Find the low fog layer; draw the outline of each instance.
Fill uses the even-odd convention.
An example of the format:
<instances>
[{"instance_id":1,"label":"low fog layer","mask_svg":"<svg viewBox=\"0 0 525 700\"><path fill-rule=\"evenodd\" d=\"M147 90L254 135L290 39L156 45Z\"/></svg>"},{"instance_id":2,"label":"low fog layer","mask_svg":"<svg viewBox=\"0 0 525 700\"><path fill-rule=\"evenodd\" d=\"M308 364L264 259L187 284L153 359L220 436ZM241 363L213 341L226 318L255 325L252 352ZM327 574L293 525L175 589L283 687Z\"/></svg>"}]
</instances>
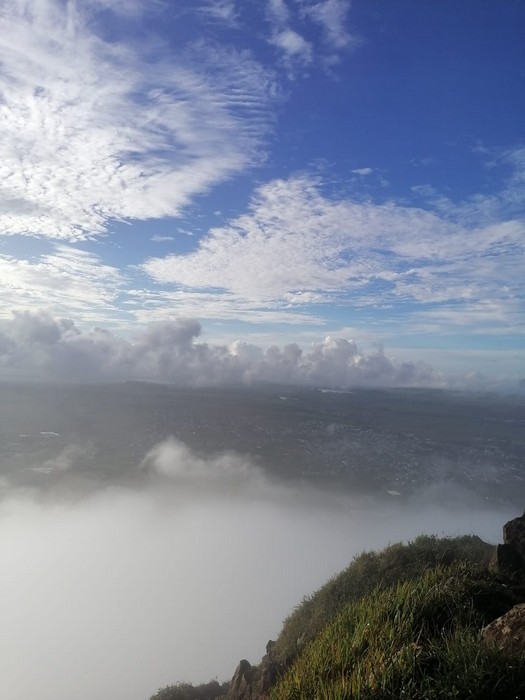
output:
<instances>
[{"instance_id":1,"label":"low fog layer","mask_svg":"<svg viewBox=\"0 0 525 700\"><path fill-rule=\"evenodd\" d=\"M490 506L470 495L437 487L415 495L410 501L373 499L316 492L303 486L283 486L267 478L262 470L244 457L230 453L203 459L172 438L151 449L141 465L141 486L103 489L87 494L51 495L12 489L5 483L0 508L0 546L3 573L0 579L0 606L2 619L0 696L31 700L145 700L160 686L180 680L195 682L230 678L240 657L258 662L268 639L277 637L282 621L292 607L350 561L356 553L425 532L443 534L477 533L488 541L498 542L503 522L517 514L505 507Z\"/></svg>"}]
</instances>

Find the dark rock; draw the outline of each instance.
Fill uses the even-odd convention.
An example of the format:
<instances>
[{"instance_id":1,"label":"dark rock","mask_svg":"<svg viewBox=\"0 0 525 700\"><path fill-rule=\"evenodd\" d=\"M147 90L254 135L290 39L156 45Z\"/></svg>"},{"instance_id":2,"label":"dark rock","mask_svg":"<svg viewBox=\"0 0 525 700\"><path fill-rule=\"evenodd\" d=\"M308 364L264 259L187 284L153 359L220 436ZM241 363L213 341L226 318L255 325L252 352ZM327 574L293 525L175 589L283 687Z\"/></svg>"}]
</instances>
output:
<instances>
[{"instance_id":1,"label":"dark rock","mask_svg":"<svg viewBox=\"0 0 525 700\"><path fill-rule=\"evenodd\" d=\"M494 562L497 571L505 575L522 574L525 570L525 562L517 550L510 544L497 545Z\"/></svg>"},{"instance_id":2,"label":"dark rock","mask_svg":"<svg viewBox=\"0 0 525 700\"><path fill-rule=\"evenodd\" d=\"M511 610L488 625L483 630L482 635L485 642L495 644L500 648L510 653L523 653L525 650L525 604L520 604L513 607Z\"/></svg>"},{"instance_id":3,"label":"dark rock","mask_svg":"<svg viewBox=\"0 0 525 700\"><path fill-rule=\"evenodd\" d=\"M229 685L228 693L224 696L223 700L259 700L266 697L269 690L276 682L282 669L275 661L272 657L272 652L275 642L270 639L266 646L266 655L263 657L259 666L253 666L246 660L240 661Z\"/></svg>"},{"instance_id":4,"label":"dark rock","mask_svg":"<svg viewBox=\"0 0 525 700\"><path fill-rule=\"evenodd\" d=\"M275 663L272 657L272 650L275 645L275 641L269 640L266 646L266 654L262 659L260 667L260 683L258 689L260 693L265 694L275 683L279 674L279 665Z\"/></svg>"},{"instance_id":5,"label":"dark rock","mask_svg":"<svg viewBox=\"0 0 525 700\"><path fill-rule=\"evenodd\" d=\"M277 667L273 664L268 664L261 669L261 678L260 685L259 689L262 694L266 693L275 683L278 677L278 672Z\"/></svg>"},{"instance_id":6,"label":"dark rock","mask_svg":"<svg viewBox=\"0 0 525 700\"><path fill-rule=\"evenodd\" d=\"M246 659L240 661L231 681L228 696L240 700L247 700L252 697L253 693L252 684L256 670Z\"/></svg>"},{"instance_id":7,"label":"dark rock","mask_svg":"<svg viewBox=\"0 0 525 700\"><path fill-rule=\"evenodd\" d=\"M266 645L266 651L267 655L270 655L271 651L275 645L277 643L273 640L269 640Z\"/></svg>"},{"instance_id":8,"label":"dark rock","mask_svg":"<svg viewBox=\"0 0 525 700\"><path fill-rule=\"evenodd\" d=\"M511 520L504 525L503 530L503 542L507 545L511 545L525 561L525 514L522 516Z\"/></svg>"},{"instance_id":9,"label":"dark rock","mask_svg":"<svg viewBox=\"0 0 525 700\"><path fill-rule=\"evenodd\" d=\"M509 521L503 527L503 538L504 544L497 545L495 549L489 564L490 568L504 576L510 576L516 581L523 579L525 580L525 513L524 515Z\"/></svg>"}]
</instances>

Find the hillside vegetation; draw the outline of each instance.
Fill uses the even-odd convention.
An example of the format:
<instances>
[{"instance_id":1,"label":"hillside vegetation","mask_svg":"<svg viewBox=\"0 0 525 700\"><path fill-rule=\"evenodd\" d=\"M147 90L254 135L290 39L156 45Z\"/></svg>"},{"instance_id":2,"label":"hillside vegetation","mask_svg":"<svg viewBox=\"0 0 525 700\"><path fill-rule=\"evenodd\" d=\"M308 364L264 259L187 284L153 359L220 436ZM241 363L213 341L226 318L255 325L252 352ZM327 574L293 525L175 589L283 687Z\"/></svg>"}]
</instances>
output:
<instances>
[{"instance_id":1,"label":"hillside vegetation","mask_svg":"<svg viewBox=\"0 0 525 700\"><path fill-rule=\"evenodd\" d=\"M319 698L367 700L389 698L441 700L448 698L525 698L525 659L509 657L499 650L481 643L481 627L508 610L508 594L490 573L459 563L447 567L440 566L425 572L419 578L401 583L385 590L378 590L346 606L303 651L271 693L272 700L291 700L297 698Z\"/></svg>"},{"instance_id":2,"label":"hillside vegetation","mask_svg":"<svg viewBox=\"0 0 525 700\"><path fill-rule=\"evenodd\" d=\"M305 644L312 639L349 603L369 593L392 586L400 582L415 579L428 569L438 566L446 566L458 562L487 566L493 548L476 536L466 536L455 538L440 538L422 535L409 544L396 543L379 552L370 551L357 556L346 569L330 580L314 594L305 598L284 622L282 630L272 651L272 657L276 662L288 664Z\"/></svg>"},{"instance_id":3,"label":"hillside vegetation","mask_svg":"<svg viewBox=\"0 0 525 700\"><path fill-rule=\"evenodd\" d=\"M216 685L210 695L203 694L204 685L191 690L191 686L170 686L159 691L151 700L208 700L220 696L233 700L254 700L265 696L275 700L398 700L403 697L409 700L512 700L525 698L525 656L506 653L482 641L481 629L520 601L509 582L489 570L487 565L494 548L475 537L469 536L451 539L422 536L407 545L394 544L382 551L362 553L346 569L301 603L284 622L280 635L259 667L252 667L241 683L235 677L227 690Z\"/></svg>"}]
</instances>

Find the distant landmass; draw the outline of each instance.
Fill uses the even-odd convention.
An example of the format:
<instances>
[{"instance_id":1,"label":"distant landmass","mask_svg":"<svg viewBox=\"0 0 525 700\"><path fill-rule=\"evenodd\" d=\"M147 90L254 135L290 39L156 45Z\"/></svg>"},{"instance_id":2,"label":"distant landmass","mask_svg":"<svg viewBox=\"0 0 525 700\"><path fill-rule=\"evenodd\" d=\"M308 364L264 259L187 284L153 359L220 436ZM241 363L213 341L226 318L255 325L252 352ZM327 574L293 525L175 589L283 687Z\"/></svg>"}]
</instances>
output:
<instances>
[{"instance_id":1,"label":"distant landmass","mask_svg":"<svg viewBox=\"0 0 525 700\"><path fill-rule=\"evenodd\" d=\"M489 500L511 503L519 509L525 500L525 396L419 389L356 389L349 393L268 385L187 391L161 384L131 382L122 384L88 385L2 384L0 396L0 476L8 477L11 483L45 488L72 474L92 484L138 478L140 464L147 452L164 439L172 436L205 457L229 450L254 460L273 478L290 481L298 480L342 492L383 494L386 498L407 496L419 488L439 483L461 485ZM64 464L74 461L74 470L65 470Z\"/></svg>"}]
</instances>

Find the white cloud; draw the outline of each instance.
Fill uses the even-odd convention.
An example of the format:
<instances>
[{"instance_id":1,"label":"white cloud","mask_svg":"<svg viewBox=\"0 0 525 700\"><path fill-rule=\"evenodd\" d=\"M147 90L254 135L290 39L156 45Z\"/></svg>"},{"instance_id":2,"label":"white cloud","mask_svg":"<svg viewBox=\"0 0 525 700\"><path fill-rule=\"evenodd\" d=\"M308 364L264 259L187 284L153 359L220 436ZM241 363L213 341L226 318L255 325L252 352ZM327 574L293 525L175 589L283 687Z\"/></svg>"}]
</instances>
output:
<instances>
[{"instance_id":1,"label":"white cloud","mask_svg":"<svg viewBox=\"0 0 525 700\"><path fill-rule=\"evenodd\" d=\"M289 25L292 18L291 10L284 0L268 0L266 8L267 16L272 27L272 32L268 42L280 51L282 63L286 70L290 79L294 78L297 71L311 63L313 54L313 47L303 36Z\"/></svg>"},{"instance_id":2,"label":"white cloud","mask_svg":"<svg viewBox=\"0 0 525 700\"><path fill-rule=\"evenodd\" d=\"M154 242L163 242L172 241L176 239L172 236L168 236L156 234L151 237L151 241Z\"/></svg>"},{"instance_id":3,"label":"white cloud","mask_svg":"<svg viewBox=\"0 0 525 700\"><path fill-rule=\"evenodd\" d=\"M101 316L109 316L115 313L115 302L125 283L125 277L114 267L104 264L98 256L79 249L64 245L55 245L52 252L43 255L37 260L16 258L0 254L0 317L11 316L11 311L39 307L45 307L57 314L74 313L79 318L90 321Z\"/></svg>"},{"instance_id":4,"label":"white cloud","mask_svg":"<svg viewBox=\"0 0 525 700\"><path fill-rule=\"evenodd\" d=\"M0 41L2 103L0 107L1 142L0 147L0 232L40 234L55 238L77 238L105 231L109 219L161 217L178 214L193 196L259 160L261 139L268 126L272 88L268 73L247 54L197 43L175 57L168 46L150 42L146 35L133 44L111 43L93 33L94 22L88 20L95 4L68 2L66 13L59 0L14 0L3 7ZM104 5L120 13L123 4L107 0ZM143 4L131 3L135 15Z\"/></svg>"},{"instance_id":5,"label":"white cloud","mask_svg":"<svg viewBox=\"0 0 525 700\"><path fill-rule=\"evenodd\" d=\"M280 50L282 62L287 71L289 78L293 79L299 70L303 69L318 58L327 68L339 61L341 52L358 46L362 42L358 38L350 34L345 26L350 5L349 0L322 0L315 2L308 0L298 0L294 3L288 3L283 0L267 0L266 7L267 17L272 27L272 32L269 42ZM319 38L319 27L322 33L322 39Z\"/></svg>"},{"instance_id":6,"label":"white cloud","mask_svg":"<svg viewBox=\"0 0 525 700\"><path fill-rule=\"evenodd\" d=\"M424 200L427 207L431 208L445 218L454 219L469 227L483 227L499 223L506 220L523 219L523 188L525 184L525 147L516 147L508 150L500 151L484 149L483 154L491 157L485 161L486 168L497 168L502 172L507 171L501 188L488 194L477 193L460 201L456 201L438 191L428 183L415 185L412 190Z\"/></svg>"},{"instance_id":7,"label":"white cloud","mask_svg":"<svg viewBox=\"0 0 525 700\"><path fill-rule=\"evenodd\" d=\"M289 22L291 15L290 10L285 1L286 0L268 0L267 5L267 12L271 21L277 25L284 26Z\"/></svg>"},{"instance_id":8,"label":"white cloud","mask_svg":"<svg viewBox=\"0 0 525 700\"><path fill-rule=\"evenodd\" d=\"M253 490L261 496L261 492L269 492L269 485L263 470L249 461L245 456L230 452L224 452L212 457L208 456L204 458L197 455L181 441L172 437L154 446L147 454L141 464L141 470L172 482L178 487L198 487L201 492L205 488L210 488L216 495L218 487L225 488L230 495L241 489L246 497Z\"/></svg>"},{"instance_id":9,"label":"white cloud","mask_svg":"<svg viewBox=\"0 0 525 700\"><path fill-rule=\"evenodd\" d=\"M307 65L312 61L312 48L311 44L295 31L289 28L285 29L275 33L271 39L271 43L282 51L284 55L286 64L290 67L294 66L298 64Z\"/></svg>"},{"instance_id":10,"label":"white cloud","mask_svg":"<svg viewBox=\"0 0 525 700\"><path fill-rule=\"evenodd\" d=\"M334 51L356 48L362 42L359 38L349 33L346 27L346 21L350 6L350 0L322 0L315 2L308 0L303 0L304 13L321 26L325 34L326 41Z\"/></svg>"},{"instance_id":11,"label":"white cloud","mask_svg":"<svg viewBox=\"0 0 525 700\"><path fill-rule=\"evenodd\" d=\"M271 183L260 190L249 213L224 228L212 230L194 254L153 259L145 266L160 282L177 284L178 289L134 289L136 270L129 270L129 278L94 254L73 246L56 245L47 254L19 259L0 255L0 316L10 317L11 311L45 307L54 314L72 316L83 322L114 326L129 319L141 323L168 320L178 315L209 319L227 319L262 324L327 325L321 306L359 307L397 303L416 303L420 309L445 305L455 303L454 314L471 333L498 327L503 334L521 327L520 288L524 253L519 251L523 228L518 221L466 232L420 210L359 204L351 201L325 199L315 183L303 181ZM414 308L404 311L405 321L417 319L420 324L423 318ZM181 279L173 278L172 261L177 263ZM331 260L325 255L329 244L333 249Z\"/></svg>"},{"instance_id":12,"label":"white cloud","mask_svg":"<svg viewBox=\"0 0 525 700\"><path fill-rule=\"evenodd\" d=\"M277 180L260 187L253 199L249 212L224 227L211 229L193 253L149 259L143 267L157 282L177 285L181 294L197 293L219 301L222 295L256 306L275 309L285 304L298 308L313 303L338 303L358 306L396 302L435 304L450 302L497 301L510 312L519 298L525 261L524 241L525 225L519 221L508 221L477 228L466 228L462 222L417 208L387 203L382 205L327 198L316 181L305 177L297 177L287 181Z\"/></svg>"},{"instance_id":13,"label":"white cloud","mask_svg":"<svg viewBox=\"0 0 525 700\"><path fill-rule=\"evenodd\" d=\"M185 386L210 386L231 383L249 383L263 381L342 388L355 385L389 386L393 385L422 386L441 384L443 380L429 366L415 362L396 363L390 360L381 347L369 354L363 353L354 342L343 338L326 337L323 341L314 343L307 353L294 343L281 348L274 346L264 349L239 341L228 347L197 342L202 329L196 320L188 318L156 324L144 330L131 342L100 328L82 332L70 319L57 319L44 312L34 313L15 313L13 319L0 324L0 366L5 376L22 373L27 377L76 381L141 379L157 381L166 381Z\"/></svg>"},{"instance_id":14,"label":"white cloud","mask_svg":"<svg viewBox=\"0 0 525 700\"><path fill-rule=\"evenodd\" d=\"M254 301L279 300L289 293L338 290L348 282L353 270L356 281L360 271L366 275L373 263L357 260L346 260L344 254L354 245L363 250L368 246L372 232L369 224L366 231L361 229L364 208L356 207L357 218L352 215L352 206L343 202L331 203L320 195L314 182L307 179L298 178L288 181L277 180L261 187L254 198L249 214L238 217L227 227L212 229L207 237L201 241L196 252L187 255L150 259L143 268L159 282L172 282L196 289L219 288Z\"/></svg>"},{"instance_id":15,"label":"white cloud","mask_svg":"<svg viewBox=\"0 0 525 700\"><path fill-rule=\"evenodd\" d=\"M465 303L460 306L446 303L434 308L427 308L423 311L416 311L411 314L410 321L416 324L420 332L434 333L444 335L467 329L470 335L499 335L525 335L525 325L523 309L519 299L504 300L494 299L479 300L466 298Z\"/></svg>"},{"instance_id":16,"label":"white cloud","mask_svg":"<svg viewBox=\"0 0 525 700\"><path fill-rule=\"evenodd\" d=\"M86 457L92 458L96 450L93 444L89 443L85 445L70 444L63 448L54 456L42 462L41 460L32 466L27 467L27 469L47 474L53 473L54 475L68 473L77 465L79 461Z\"/></svg>"},{"instance_id":17,"label":"white cloud","mask_svg":"<svg viewBox=\"0 0 525 700\"><path fill-rule=\"evenodd\" d=\"M238 26L238 13L236 7L235 0L207 0L198 8L199 12L209 19L215 21L219 21L233 27Z\"/></svg>"},{"instance_id":18,"label":"white cloud","mask_svg":"<svg viewBox=\"0 0 525 700\"><path fill-rule=\"evenodd\" d=\"M360 168L354 169L351 172L358 175L362 176L366 176L371 174L374 172L372 168L368 167L364 168Z\"/></svg>"},{"instance_id":19,"label":"white cloud","mask_svg":"<svg viewBox=\"0 0 525 700\"><path fill-rule=\"evenodd\" d=\"M251 323L283 323L297 325L324 325L324 319L310 311L300 308L287 299L282 302L260 304L235 294L213 293L180 290L176 291L154 291L147 289L135 289L128 292L125 304L137 307L133 314L140 323L169 320L178 315L188 315L202 319L211 319L232 320ZM326 301L325 295L322 300Z\"/></svg>"}]
</instances>

